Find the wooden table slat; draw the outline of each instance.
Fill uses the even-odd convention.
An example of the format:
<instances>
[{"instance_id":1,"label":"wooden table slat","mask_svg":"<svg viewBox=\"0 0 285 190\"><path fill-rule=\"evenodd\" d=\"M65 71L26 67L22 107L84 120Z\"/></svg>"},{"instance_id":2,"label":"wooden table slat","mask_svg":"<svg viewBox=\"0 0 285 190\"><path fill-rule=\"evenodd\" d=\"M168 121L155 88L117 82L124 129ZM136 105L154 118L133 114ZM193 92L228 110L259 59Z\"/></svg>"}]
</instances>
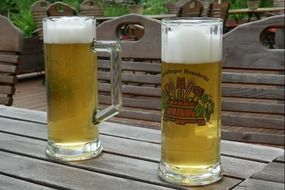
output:
<instances>
[{"instance_id":1,"label":"wooden table slat","mask_svg":"<svg viewBox=\"0 0 285 190\"><path fill-rule=\"evenodd\" d=\"M284 183L285 182L284 175L284 163L282 163L272 162L267 165L259 172L253 175L253 178L258 179L259 179L276 182L280 183ZM279 175L276 175L277 174Z\"/></svg>"},{"instance_id":2,"label":"wooden table slat","mask_svg":"<svg viewBox=\"0 0 285 190\"><path fill-rule=\"evenodd\" d=\"M233 189L234 190L284 190L284 184L281 183L271 182L260 180L252 179L248 179L246 180Z\"/></svg>"},{"instance_id":3,"label":"wooden table slat","mask_svg":"<svg viewBox=\"0 0 285 190\"><path fill-rule=\"evenodd\" d=\"M90 189L94 190L95 189L99 190L108 189L144 189L148 190L163 189L171 189L169 188L163 187L122 178L107 175L79 169L59 164L30 158L0 151L0 166L3 173L7 173L18 176L22 178L31 179L40 183L53 184L58 188L75 189Z\"/></svg>"},{"instance_id":4,"label":"wooden table slat","mask_svg":"<svg viewBox=\"0 0 285 190\"><path fill-rule=\"evenodd\" d=\"M284 163L285 161L284 156L285 158L284 152L283 155L277 158L277 161L282 162Z\"/></svg>"},{"instance_id":5,"label":"wooden table slat","mask_svg":"<svg viewBox=\"0 0 285 190\"><path fill-rule=\"evenodd\" d=\"M34 190L51 190L55 188L51 188L39 185L32 183L17 179L8 176L2 175L0 173L0 190L17 190L21 189Z\"/></svg>"}]
</instances>

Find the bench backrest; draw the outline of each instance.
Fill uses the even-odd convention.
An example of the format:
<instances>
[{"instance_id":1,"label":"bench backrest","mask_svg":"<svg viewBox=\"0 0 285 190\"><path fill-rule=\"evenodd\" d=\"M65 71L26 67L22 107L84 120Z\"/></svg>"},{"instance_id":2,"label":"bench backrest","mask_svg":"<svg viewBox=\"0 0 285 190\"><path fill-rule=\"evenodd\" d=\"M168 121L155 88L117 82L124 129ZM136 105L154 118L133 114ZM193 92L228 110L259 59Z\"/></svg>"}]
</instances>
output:
<instances>
[{"instance_id":1,"label":"bench backrest","mask_svg":"<svg viewBox=\"0 0 285 190\"><path fill-rule=\"evenodd\" d=\"M230 5L229 1L225 0L224 0L221 2L216 0L212 2L209 7L208 17L221 18L223 20L224 26L225 26L228 16L229 8L230 10Z\"/></svg>"},{"instance_id":2,"label":"bench backrest","mask_svg":"<svg viewBox=\"0 0 285 190\"><path fill-rule=\"evenodd\" d=\"M179 10L177 14L178 17L197 17L201 16L202 10L203 10L203 6L201 2L198 0L192 0L190 1L189 1L179 8Z\"/></svg>"},{"instance_id":3,"label":"bench backrest","mask_svg":"<svg viewBox=\"0 0 285 190\"><path fill-rule=\"evenodd\" d=\"M97 29L97 40L119 40L121 27L130 24L138 25L143 27L144 35L137 41L120 41L122 49L122 55L123 63L122 67L123 99L124 109L118 116L122 122L122 118L134 119L137 121L147 120L148 121L157 121L160 113L160 87L159 89L160 81L160 71L161 43L161 26L160 21L139 15L131 14L129 15L123 16L113 20L107 21L99 25ZM109 65L107 60L101 58L98 62L99 72L98 76L99 80L99 87L100 95L99 102L105 104L109 102L109 90L110 84L108 83L110 75L108 72ZM152 110L155 114L151 115Z\"/></svg>"},{"instance_id":4,"label":"bench backrest","mask_svg":"<svg viewBox=\"0 0 285 190\"><path fill-rule=\"evenodd\" d=\"M61 2L56 2L52 4L48 7L47 11L47 15L50 16L70 16L77 15L76 10L72 7L65 3Z\"/></svg>"},{"instance_id":5,"label":"bench backrest","mask_svg":"<svg viewBox=\"0 0 285 190\"><path fill-rule=\"evenodd\" d=\"M13 101L13 96L15 92L15 85L17 80L16 76L18 72L19 68L19 64L21 60L21 54L23 47L23 35L21 31L13 25L9 19L5 17L0 15L0 104L8 105L8 106L12 105Z\"/></svg>"},{"instance_id":6,"label":"bench backrest","mask_svg":"<svg viewBox=\"0 0 285 190\"><path fill-rule=\"evenodd\" d=\"M36 32L39 38L42 39L43 39L42 24L42 19L46 17L47 17L47 10L49 6L51 3L49 1L45 0L39 0L35 2L34 2L31 7L32 15L36 25Z\"/></svg>"},{"instance_id":7,"label":"bench backrest","mask_svg":"<svg viewBox=\"0 0 285 190\"><path fill-rule=\"evenodd\" d=\"M80 5L80 14L86 16L95 16L95 17L99 16L103 16L103 11L99 4L94 0L87 0L83 1Z\"/></svg>"},{"instance_id":8,"label":"bench backrest","mask_svg":"<svg viewBox=\"0 0 285 190\"><path fill-rule=\"evenodd\" d=\"M260 40L261 33L271 26L284 26L284 15L271 17L258 21L238 26L237 28L224 35L224 48L223 83L223 125L233 128L237 127L235 133L223 134L229 138L238 138L244 141L250 141L263 142L275 144L283 144L284 134L284 49L269 49L264 46ZM257 128L259 132L255 132L245 135L247 130L249 132ZM258 133L263 134L258 136Z\"/></svg>"},{"instance_id":9,"label":"bench backrest","mask_svg":"<svg viewBox=\"0 0 285 190\"><path fill-rule=\"evenodd\" d=\"M167 7L168 14L177 14L179 9L178 7L177 9L175 2L174 2L170 0L171 1L167 1L165 4L166 9Z\"/></svg>"}]
</instances>

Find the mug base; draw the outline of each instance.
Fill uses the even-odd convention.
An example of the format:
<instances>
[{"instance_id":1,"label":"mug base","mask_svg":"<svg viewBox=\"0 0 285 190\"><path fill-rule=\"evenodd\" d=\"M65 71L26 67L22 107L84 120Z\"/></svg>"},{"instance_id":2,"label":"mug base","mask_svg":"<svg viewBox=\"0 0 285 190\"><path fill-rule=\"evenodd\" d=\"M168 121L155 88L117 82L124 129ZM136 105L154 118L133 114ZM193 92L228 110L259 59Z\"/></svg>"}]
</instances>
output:
<instances>
[{"instance_id":1,"label":"mug base","mask_svg":"<svg viewBox=\"0 0 285 190\"><path fill-rule=\"evenodd\" d=\"M47 156L51 158L56 160L67 161L77 161L89 159L95 157L97 157L102 152L103 148L101 143L99 139L97 139L97 140L83 144L78 145L65 146L49 141L47 147L46 152Z\"/></svg>"},{"instance_id":2,"label":"mug base","mask_svg":"<svg viewBox=\"0 0 285 190\"><path fill-rule=\"evenodd\" d=\"M159 166L159 175L161 179L167 182L180 185L187 186L198 186L211 184L218 181L222 178L222 170L221 165L222 164L218 163L213 166L206 169L204 173L198 174L182 173L178 173L178 172L173 170L169 165L163 162L161 162Z\"/></svg>"}]
</instances>

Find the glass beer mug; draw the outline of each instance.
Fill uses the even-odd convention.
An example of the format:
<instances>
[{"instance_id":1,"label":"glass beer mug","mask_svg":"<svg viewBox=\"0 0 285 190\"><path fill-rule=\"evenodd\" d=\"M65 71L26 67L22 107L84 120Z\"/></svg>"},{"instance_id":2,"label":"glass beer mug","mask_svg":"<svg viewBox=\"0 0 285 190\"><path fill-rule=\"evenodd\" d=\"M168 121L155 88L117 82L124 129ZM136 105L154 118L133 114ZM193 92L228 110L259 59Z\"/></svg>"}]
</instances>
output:
<instances>
[{"instance_id":1,"label":"glass beer mug","mask_svg":"<svg viewBox=\"0 0 285 190\"><path fill-rule=\"evenodd\" d=\"M159 174L162 179L169 182L182 185L188 185L192 186L209 184L219 180L222 176L222 171L220 161L220 140L221 134L220 130L221 120L221 71L222 49L222 20L213 18L179 18L177 19L164 19L162 22L162 81L161 87L162 115L161 124L162 134L161 161L159 167Z\"/></svg>"},{"instance_id":2,"label":"glass beer mug","mask_svg":"<svg viewBox=\"0 0 285 190\"><path fill-rule=\"evenodd\" d=\"M98 136L98 127L99 123L113 116L118 113L121 106L121 81L120 58L120 45L116 42L111 41L107 42L95 40L96 28L96 20L92 17L50 17L43 20L44 47L46 71L47 95L47 99L48 105L47 109L48 121L48 143L46 152L48 156L57 159L67 161L82 160L94 157L100 154L102 150L102 146ZM111 87L112 105L98 112L98 99L97 68L96 51L101 51L110 53L111 66L110 70L111 74Z\"/></svg>"}]
</instances>

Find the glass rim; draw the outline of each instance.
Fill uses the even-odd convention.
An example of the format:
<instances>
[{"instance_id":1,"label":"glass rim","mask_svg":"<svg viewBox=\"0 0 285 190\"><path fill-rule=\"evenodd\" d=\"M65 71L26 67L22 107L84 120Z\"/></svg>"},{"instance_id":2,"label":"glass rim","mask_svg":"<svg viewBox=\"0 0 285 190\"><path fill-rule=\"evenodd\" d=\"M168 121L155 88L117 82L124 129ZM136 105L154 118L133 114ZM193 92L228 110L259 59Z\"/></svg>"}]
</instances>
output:
<instances>
[{"instance_id":1,"label":"glass rim","mask_svg":"<svg viewBox=\"0 0 285 190\"><path fill-rule=\"evenodd\" d=\"M218 24L223 23L223 19L219 18L209 17L174 17L172 18L165 18L161 20L161 23L164 24L197 24Z\"/></svg>"}]
</instances>

